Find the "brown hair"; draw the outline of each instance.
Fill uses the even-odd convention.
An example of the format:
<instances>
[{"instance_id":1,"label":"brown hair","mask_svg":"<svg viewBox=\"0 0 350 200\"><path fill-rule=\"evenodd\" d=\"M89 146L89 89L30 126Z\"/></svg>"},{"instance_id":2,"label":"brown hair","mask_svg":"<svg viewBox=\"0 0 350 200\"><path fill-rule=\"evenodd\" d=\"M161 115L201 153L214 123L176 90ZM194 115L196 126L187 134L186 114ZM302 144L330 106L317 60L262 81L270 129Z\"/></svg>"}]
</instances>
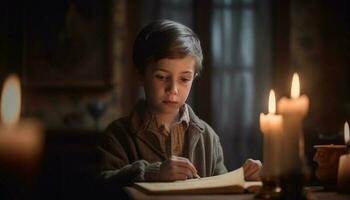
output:
<instances>
[{"instance_id":1,"label":"brown hair","mask_svg":"<svg viewBox=\"0 0 350 200\"><path fill-rule=\"evenodd\" d=\"M167 20L158 20L152 22L142 29L138 35L134 43L133 50L133 61L136 68L141 75L144 75L145 70L149 63L153 61L155 62L161 59L166 58L183 58L188 55L190 55L194 57L196 61L195 71L196 75L199 74L202 69L202 63L203 57L199 39L195 33L189 28L182 24L173 21Z\"/></svg>"}]
</instances>

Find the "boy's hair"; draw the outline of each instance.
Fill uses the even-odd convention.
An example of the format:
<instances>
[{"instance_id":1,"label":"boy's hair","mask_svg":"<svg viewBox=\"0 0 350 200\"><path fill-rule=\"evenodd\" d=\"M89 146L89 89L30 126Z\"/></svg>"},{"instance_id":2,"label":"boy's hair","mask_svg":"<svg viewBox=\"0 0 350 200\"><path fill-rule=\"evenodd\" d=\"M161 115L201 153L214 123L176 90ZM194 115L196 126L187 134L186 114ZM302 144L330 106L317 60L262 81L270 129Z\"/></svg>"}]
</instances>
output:
<instances>
[{"instance_id":1,"label":"boy's hair","mask_svg":"<svg viewBox=\"0 0 350 200\"><path fill-rule=\"evenodd\" d=\"M195 33L189 28L179 23L173 21L167 20L158 20L153 22L152 22L142 29L138 35L134 43L133 50L133 61L136 68L141 75L144 75L146 68L150 62L156 62L161 59L166 58L183 58L188 55L193 56L196 62L195 67L195 75L198 75L202 69L202 63L203 57L199 39Z\"/></svg>"}]
</instances>

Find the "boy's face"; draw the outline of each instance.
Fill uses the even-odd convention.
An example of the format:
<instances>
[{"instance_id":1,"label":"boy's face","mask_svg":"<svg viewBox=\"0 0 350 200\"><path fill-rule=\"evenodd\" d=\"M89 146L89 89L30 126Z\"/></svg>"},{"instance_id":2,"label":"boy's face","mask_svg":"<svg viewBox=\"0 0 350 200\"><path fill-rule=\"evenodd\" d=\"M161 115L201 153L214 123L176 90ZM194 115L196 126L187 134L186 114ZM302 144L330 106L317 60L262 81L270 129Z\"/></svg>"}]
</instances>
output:
<instances>
[{"instance_id":1,"label":"boy's face","mask_svg":"<svg viewBox=\"0 0 350 200\"><path fill-rule=\"evenodd\" d=\"M176 59L171 59L165 58L160 60L156 62L150 63L146 69L144 77L142 78L142 82L144 86L146 98L151 110L154 112L164 114L173 114L177 113L179 109L185 102L189 94L192 84L194 78L195 68L195 59L191 56L185 56L187 57Z\"/></svg>"}]
</instances>

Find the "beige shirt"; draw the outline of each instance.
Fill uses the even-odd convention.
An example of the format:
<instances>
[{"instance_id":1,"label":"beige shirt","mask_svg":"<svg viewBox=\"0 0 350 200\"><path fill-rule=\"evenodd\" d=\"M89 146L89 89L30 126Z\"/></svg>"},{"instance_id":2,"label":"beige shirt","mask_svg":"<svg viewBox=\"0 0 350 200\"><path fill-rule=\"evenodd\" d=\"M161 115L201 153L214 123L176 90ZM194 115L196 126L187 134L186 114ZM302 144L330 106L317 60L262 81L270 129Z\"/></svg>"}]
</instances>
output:
<instances>
[{"instance_id":1,"label":"beige shirt","mask_svg":"<svg viewBox=\"0 0 350 200\"><path fill-rule=\"evenodd\" d=\"M169 130L160 122L158 122L155 115L151 113L147 110L143 113L138 113L140 115L136 117L138 118L143 114L143 124L144 130L154 135L158 139L158 144L154 144L154 146L159 146L164 153L169 157L173 155L178 156L183 156L183 148L185 144L185 137L186 129L188 128L190 120L187 105L185 104L180 108L179 115L178 119L175 125ZM155 142L154 140L150 139L150 142Z\"/></svg>"}]
</instances>

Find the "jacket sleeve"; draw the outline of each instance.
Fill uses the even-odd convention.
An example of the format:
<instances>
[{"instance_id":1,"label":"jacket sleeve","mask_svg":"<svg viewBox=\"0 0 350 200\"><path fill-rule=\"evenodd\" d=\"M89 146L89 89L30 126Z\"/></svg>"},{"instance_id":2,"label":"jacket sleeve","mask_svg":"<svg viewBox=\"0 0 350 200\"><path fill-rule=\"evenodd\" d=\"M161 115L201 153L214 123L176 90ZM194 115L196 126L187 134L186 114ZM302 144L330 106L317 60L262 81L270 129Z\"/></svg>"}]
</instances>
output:
<instances>
[{"instance_id":1,"label":"jacket sleeve","mask_svg":"<svg viewBox=\"0 0 350 200\"><path fill-rule=\"evenodd\" d=\"M219 139L218 135L215 134L214 139L214 158L215 166L213 171L213 175L218 175L222 174L227 173L227 169L224 164L224 159L222 147Z\"/></svg>"},{"instance_id":2,"label":"jacket sleeve","mask_svg":"<svg viewBox=\"0 0 350 200\"><path fill-rule=\"evenodd\" d=\"M101 137L98 143L97 150L99 157L98 161L97 174L97 178L99 182L103 184L124 186L129 185L137 181L147 181L152 179L156 177L159 172L161 162L150 163L144 160L139 160L130 163L128 156L130 153L128 147L127 147L130 140L125 132L125 128L122 127L122 126L115 124L110 125Z\"/></svg>"}]
</instances>

